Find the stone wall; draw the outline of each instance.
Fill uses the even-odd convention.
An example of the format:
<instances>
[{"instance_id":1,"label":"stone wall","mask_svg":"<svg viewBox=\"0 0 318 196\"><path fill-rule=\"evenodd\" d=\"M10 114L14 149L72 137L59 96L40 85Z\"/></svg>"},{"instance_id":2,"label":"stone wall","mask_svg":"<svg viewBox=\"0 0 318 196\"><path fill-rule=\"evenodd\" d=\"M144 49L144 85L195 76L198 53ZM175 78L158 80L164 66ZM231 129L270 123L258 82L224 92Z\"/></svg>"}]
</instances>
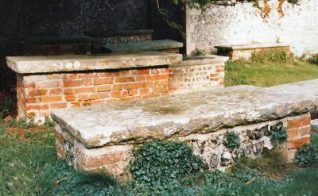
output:
<instances>
[{"instance_id":1,"label":"stone wall","mask_svg":"<svg viewBox=\"0 0 318 196\"><path fill-rule=\"evenodd\" d=\"M196 48L210 52L215 52L214 46L219 45L244 44L262 42L282 42L290 45L292 52L299 56L305 53L318 53L318 42L316 41L318 34L318 19L318 14L317 10L318 6L318 1L314 0L301 0L299 5L295 5L285 2L283 6L284 17L280 15L277 10L278 4L278 0L271 0L270 3L272 9L268 17L263 19L261 11L250 3L239 3L229 6L213 5L203 11L192 9L187 9L186 14L187 54L189 54Z\"/></svg>"}]
</instances>

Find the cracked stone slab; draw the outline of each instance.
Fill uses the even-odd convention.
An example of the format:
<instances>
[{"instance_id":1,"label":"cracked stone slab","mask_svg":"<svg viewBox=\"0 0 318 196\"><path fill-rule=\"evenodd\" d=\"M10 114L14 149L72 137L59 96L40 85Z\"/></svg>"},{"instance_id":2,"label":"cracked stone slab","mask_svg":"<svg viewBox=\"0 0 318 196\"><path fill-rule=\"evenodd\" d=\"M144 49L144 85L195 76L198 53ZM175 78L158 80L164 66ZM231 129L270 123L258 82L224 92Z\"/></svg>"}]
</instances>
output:
<instances>
[{"instance_id":1,"label":"cracked stone slab","mask_svg":"<svg viewBox=\"0 0 318 196\"><path fill-rule=\"evenodd\" d=\"M255 87L251 86L239 86L222 89L171 95L166 97L126 103L109 104L102 106L53 111L52 118L86 146L90 148L127 143L138 143L155 139L163 139L178 136L185 136L196 133L206 133L215 132L224 128L228 128L280 119L289 116L299 115L311 111L317 110L318 102L318 80L313 80L266 88Z\"/></svg>"},{"instance_id":2,"label":"cracked stone slab","mask_svg":"<svg viewBox=\"0 0 318 196\"><path fill-rule=\"evenodd\" d=\"M56 72L84 71L95 70L106 70L119 69L134 68L149 67L166 65L170 65L182 62L182 54L177 54L161 52L142 52L140 53L119 54L97 55L72 55L50 56L29 56L7 57L6 59L8 67L14 71L21 74L49 73Z\"/></svg>"}]
</instances>

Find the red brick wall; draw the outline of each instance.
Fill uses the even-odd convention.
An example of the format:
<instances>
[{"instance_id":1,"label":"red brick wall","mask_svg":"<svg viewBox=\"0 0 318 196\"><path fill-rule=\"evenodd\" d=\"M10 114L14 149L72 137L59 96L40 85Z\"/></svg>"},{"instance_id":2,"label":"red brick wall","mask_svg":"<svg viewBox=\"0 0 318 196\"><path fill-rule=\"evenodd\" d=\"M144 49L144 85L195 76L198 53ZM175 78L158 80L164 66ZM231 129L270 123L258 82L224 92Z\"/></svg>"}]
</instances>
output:
<instances>
[{"instance_id":1,"label":"red brick wall","mask_svg":"<svg viewBox=\"0 0 318 196\"><path fill-rule=\"evenodd\" d=\"M49 115L50 110L62 108L74 108L83 106L87 106L106 103L110 101L119 100L123 101L162 96L169 92L169 68L146 68L144 69L126 70L110 71L90 73L62 73L43 75L18 75L17 89L18 103L18 113L20 118L29 118L33 117L37 120Z\"/></svg>"},{"instance_id":2,"label":"red brick wall","mask_svg":"<svg viewBox=\"0 0 318 196\"><path fill-rule=\"evenodd\" d=\"M299 116L288 120L287 127L287 132L288 140L287 138L288 158L289 160L293 160L295 156L295 154L297 150L298 149L305 144L309 143L311 138L311 117L310 113L305 115Z\"/></svg>"}]
</instances>

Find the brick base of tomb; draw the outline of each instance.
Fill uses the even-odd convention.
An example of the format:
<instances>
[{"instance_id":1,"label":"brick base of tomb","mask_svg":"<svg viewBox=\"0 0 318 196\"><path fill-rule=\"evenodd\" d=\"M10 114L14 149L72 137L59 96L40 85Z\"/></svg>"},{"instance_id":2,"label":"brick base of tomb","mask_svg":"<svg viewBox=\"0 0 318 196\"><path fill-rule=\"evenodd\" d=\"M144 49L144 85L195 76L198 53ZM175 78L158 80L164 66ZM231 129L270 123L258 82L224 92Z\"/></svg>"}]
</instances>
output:
<instances>
[{"instance_id":1,"label":"brick base of tomb","mask_svg":"<svg viewBox=\"0 0 318 196\"><path fill-rule=\"evenodd\" d=\"M18 99L18 113L20 118L33 118L42 119L46 116L49 116L51 110L65 108L74 108L99 104L104 104L110 101L121 101L136 100L144 98L157 97L163 96L169 92L169 70L167 67L151 68L147 68L126 70L118 70L107 72L69 73L63 73L39 75L18 75L17 93Z\"/></svg>"}]
</instances>

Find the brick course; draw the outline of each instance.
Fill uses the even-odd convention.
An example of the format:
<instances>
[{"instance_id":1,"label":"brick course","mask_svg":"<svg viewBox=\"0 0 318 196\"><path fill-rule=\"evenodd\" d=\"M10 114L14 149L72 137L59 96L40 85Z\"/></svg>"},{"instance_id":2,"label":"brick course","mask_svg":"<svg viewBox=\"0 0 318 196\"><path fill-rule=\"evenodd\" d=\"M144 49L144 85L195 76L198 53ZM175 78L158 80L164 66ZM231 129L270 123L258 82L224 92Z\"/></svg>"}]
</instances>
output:
<instances>
[{"instance_id":1,"label":"brick course","mask_svg":"<svg viewBox=\"0 0 318 196\"><path fill-rule=\"evenodd\" d=\"M18 113L20 118L34 118L37 120L43 120L49 113L52 109L72 108L106 103L110 101L122 100L120 101L136 100L144 98L163 96L169 92L169 69L164 66L159 68L148 68L129 70L123 70L99 72L87 73L59 73L43 75L18 75L17 87L18 105Z\"/></svg>"},{"instance_id":2,"label":"brick course","mask_svg":"<svg viewBox=\"0 0 318 196\"><path fill-rule=\"evenodd\" d=\"M306 144L310 143L311 135L311 116L310 114L306 114L304 115L303 115L291 118L287 121L287 142L288 154L288 158L290 161L294 159L297 149Z\"/></svg>"}]
</instances>

